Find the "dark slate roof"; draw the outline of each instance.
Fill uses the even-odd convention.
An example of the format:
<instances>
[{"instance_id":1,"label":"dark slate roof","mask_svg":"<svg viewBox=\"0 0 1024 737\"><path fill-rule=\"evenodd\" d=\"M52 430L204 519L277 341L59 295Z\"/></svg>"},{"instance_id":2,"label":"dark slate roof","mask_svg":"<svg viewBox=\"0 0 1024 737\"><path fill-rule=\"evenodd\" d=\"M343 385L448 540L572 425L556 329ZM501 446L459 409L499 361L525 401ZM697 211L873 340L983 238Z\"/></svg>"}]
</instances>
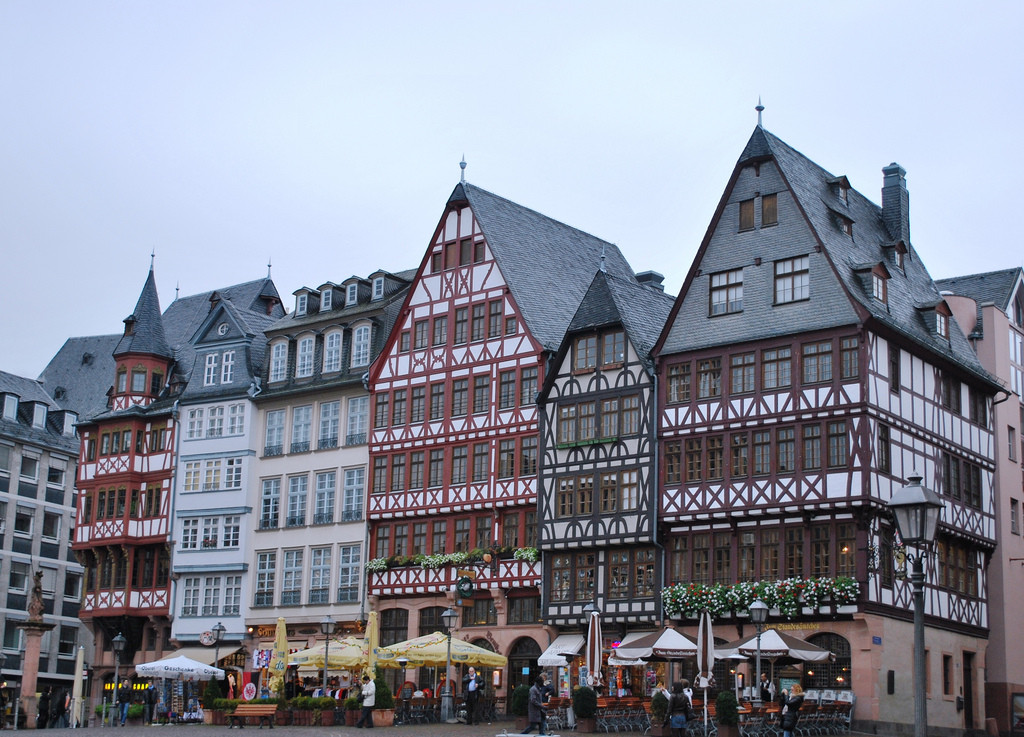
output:
<instances>
[{"instance_id":1,"label":"dark slate roof","mask_svg":"<svg viewBox=\"0 0 1024 737\"><path fill-rule=\"evenodd\" d=\"M582 331L620 324L649 371L653 368L650 353L668 318L674 298L661 290L626 279L598 271L568 328L567 335Z\"/></svg>"},{"instance_id":2,"label":"dark slate roof","mask_svg":"<svg viewBox=\"0 0 1024 737\"><path fill-rule=\"evenodd\" d=\"M884 223L881 208L855 189L848 189L848 201L845 205L832 194L833 175L758 125L749 139L737 163L735 172L758 160L773 158L826 254L849 300L868 313L870 319L897 332L931 352L939 354L972 373L991 382L961 329L951 329L949 342L934 336L920 309L938 304L942 298L916 250L908 243L903 270L889 267L892 276L888 285L888 304L876 300L857 272L866 265L886 262L886 246L893 246L893 237ZM808 321L805 326L799 317L787 325L787 334L804 332L811 326L822 327L822 315L813 310L804 310L801 317ZM835 226L835 212L850 219L854 224L852 239ZM835 327L849 323L849 316L837 313ZM667 341L662 347L662 352L671 353L677 350ZM729 343L728 335L721 335L721 343Z\"/></svg>"},{"instance_id":3,"label":"dark slate roof","mask_svg":"<svg viewBox=\"0 0 1024 737\"><path fill-rule=\"evenodd\" d=\"M1002 311L1007 312L1014 294L1014 288L1021 278L1024 271L1020 266L1011 269L942 279L936 281L936 286L943 292L950 292L956 295L970 297L980 304L993 303Z\"/></svg>"},{"instance_id":4,"label":"dark slate roof","mask_svg":"<svg viewBox=\"0 0 1024 737\"><path fill-rule=\"evenodd\" d=\"M449 203L468 202L482 230L496 261L532 335L548 350L557 351L571 319L588 289L604 253L607 273L635 282L634 273L617 246L465 182L458 184L449 199Z\"/></svg>"},{"instance_id":5,"label":"dark slate roof","mask_svg":"<svg viewBox=\"0 0 1024 737\"><path fill-rule=\"evenodd\" d=\"M151 267L133 313L127 318L126 323L134 325L131 330L126 330L114 351L115 356L127 354L147 354L169 358L173 356L166 339L155 280L154 272Z\"/></svg>"},{"instance_id":6,"label":"dark slate roof","mask_svg":"<svg viewBox=\"0 0 1024 737\"><path fill-rule=\"evenodd\" d=\"M80 418L87 418L107 410L107 392L114 378L116 363L113 357L113 352L122 336L117 334L69 338L54 356L40 375L39 380L47 393L58 401L61 406L77 413Z\"/></svg>"},{"instance_id":7,"label":"dark slate roof","mask_svg":"<svg viewBox=\"0 0 1024 737\"><path fill-rule=\"evenodd\" d=\"M33 427L32 416L22 410L28 408L29 403L41 403L47 406L49 412L56 412L62 409L47 393L41 382L5 372L0 371L0 393L16 395L19 399L19 416L17 420L6 419L0 412L0 436L14 440L37 445L76 456L78 448L77 437L65 435L53 425L49 418L45 427Z\"/></svg>"}]
</instances>

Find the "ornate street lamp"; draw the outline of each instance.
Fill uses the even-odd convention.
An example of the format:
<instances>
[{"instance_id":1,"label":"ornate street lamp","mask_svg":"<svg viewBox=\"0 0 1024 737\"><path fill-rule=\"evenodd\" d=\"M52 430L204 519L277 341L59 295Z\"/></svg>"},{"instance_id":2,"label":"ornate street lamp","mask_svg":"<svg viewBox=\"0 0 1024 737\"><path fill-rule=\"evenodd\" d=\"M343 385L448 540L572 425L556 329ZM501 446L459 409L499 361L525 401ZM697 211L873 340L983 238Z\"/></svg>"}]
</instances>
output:
<instances>
[{"instance_id":1,"label":"ornate street lamp","mask_svg":"<svg viewBox=\"0 0 1024 737\"><path fill-rule=\"evenodd\" d=\"M329 659L329 644L331 636L335 633L336 623L328 613L320 622L321 633L325 635L325 658L323 674L322 695L327 696L328 671Z\"/></svg>"},{"instance_id":2,"label":"ornate street lamp","mask_svg":"<svg viewBox=\"0 0 1024 737\"><path fill-rule=\"evenodd\" d=\"M214 667L219 668L219 644L223 637L226 631L226 629L220 621L211 630L213 636L215 648L215 658Z\"/></svg>"},{"instance_id":3,"label":"ornate street lamp","mask_svg":"<svg viewBox=\"0 0 1024 737\"><path fill-rule=\"evenodd\" d=\"M119 668L121 655L125 649L127 642L125 637L119 631L118 635L113 638L112 643L115 660L115 672L113 700L115 725L120 722L120 717L118 701L119 685Z\"/></svg>"},{"instance_id":4,"label":"ornate street lamp","mask_svg":"<svg viewBox=\"0 0 1024 737\"><path fill-rule=\"evenodd\" d=\"M761 674L761 635L768 616L769 608L762 600L758 599L750 604L749 609L751 620L755 627L756 633L756 659L755 663L756 673L753 680L755 692L753 702L755 706L762 706L760 682Z\"/></svg>"},{"instance_id":5,"label":"ornate street lamp","mask_svg":"<svg viewBox=\"0 0 1024 737\"><path fill-rule=\"evenodd\" d=\"M450 723L455 722L453 705L454 687L451 676L451 648L452 632L459 614L449 606L440 616L446 628L447 636L447 646L446 669L445 673L446 685L442 691L441 712L441 722Z\"/></svg>"},{"instance_id":6,"label":"ornate street lamp","mask_svg":"<svg viewBox=\"0 0 1024 737\"><path fill-rule=\"evenodd\" d=\"M914 737L926 737L927 729L924 638L924 557L934 541L938 524L944 504L938 494L922 485L922 477L916 473L908 477L908 484L894 493L888 505L894 515L902 543L920 548L917 553L907 555L913 565L911 575L914 609L914 678L915 682Z\"/></svg>"}]
</instances>

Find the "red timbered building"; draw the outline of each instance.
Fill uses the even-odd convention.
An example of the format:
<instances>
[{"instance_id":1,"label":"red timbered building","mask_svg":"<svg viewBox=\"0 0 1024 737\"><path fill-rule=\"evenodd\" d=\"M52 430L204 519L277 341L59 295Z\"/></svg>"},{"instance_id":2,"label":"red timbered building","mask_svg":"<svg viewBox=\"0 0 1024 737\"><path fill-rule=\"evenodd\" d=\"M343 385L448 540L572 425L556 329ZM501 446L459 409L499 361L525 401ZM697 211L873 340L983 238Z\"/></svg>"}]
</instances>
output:
<instances>
[{"instance_id":1,"label":"red timbered building","mask_svg":"<svg viewBox=\"0 0 1024 737\"><path fill-rule=\"evenodd\" d=\"M568 629L584 624L583 608L592 603L601 611L606 628L617 622L620 638L628 629L652 629L661 619L662 556L658 548L655 449L656 395L650 350L664 325L674 300L663 292L660 276L649 272L634 279L598 271L570 326L559 353L555 356L538 401L541 411L541 478L539 494L540 544L545 563L544 613L546 622ZM564 645L554 645L545 657L560 665Z\"/></svg>"},{"instance_id":2,"label":"red timbered building","mask_svg":"<svg viewBox=\"0 0 1024 737\"><path fill-rule=\"evenodd\" d=\"M370 534L369 603L381 613L383 642L443 629L439 616L448 605L462 611L455 635L510 656L510 685L526 680L521 667L532 666L552 635L541 626L541 564L537 559L537 485L539 445L536 393L545 376L547 359L557 351L571 319L588 288L603 252L610 275L634 278L617 247L466 183L459 183L449 199L388 342L369 374L373 420L370 448L371 475L367 509Z\"/></svg>"},{"instance_id":3,"label":"red timbered building","mask_svg":"<svg viewBox=\"0 0 1024 737\"><path fill-rule=\"evenodd\" d=\"M933 726L980 728L988 619L985 567L994 545L992 400L999 388L982 367L910 242L909 201L902 167L885 166L881 208L758 125L740 157L654 353L659 373L661 508L670 583L731 586L738 598L720 612L716 623L730 634L754 632L744 616L750 593L735 583L790 581L772 589L777 596L769 625L781 624L836 654L834 662L774 674L802 679L805 688L855 691L857 721L903 725L913 720L913 687L906 664L912 653L911 589L886 502L916 473L945 499L939 538L927 564L926 618L930 689L929 720ZM858 583L856 600L815 596L822 578L827 592L852 579ZM671 606L692 617L698 605L677 589Z\"/></svg>"}]
</instances>

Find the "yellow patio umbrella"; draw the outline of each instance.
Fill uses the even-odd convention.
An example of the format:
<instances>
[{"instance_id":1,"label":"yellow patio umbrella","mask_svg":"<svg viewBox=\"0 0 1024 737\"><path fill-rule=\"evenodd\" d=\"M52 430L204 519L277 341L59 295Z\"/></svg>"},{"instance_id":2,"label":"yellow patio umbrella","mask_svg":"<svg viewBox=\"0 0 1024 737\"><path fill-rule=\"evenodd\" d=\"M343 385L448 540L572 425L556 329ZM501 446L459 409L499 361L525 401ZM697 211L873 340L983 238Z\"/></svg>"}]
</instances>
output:
<instances>
[{"instance_id":1,"label":"yellow patio umbrella","mask_svg":"<svg viewBox=\"0 0 1024 737\"><path fill-rule=\"evenodd\" d=\"M434 633L384 647L377 648L377 660L379 667L401 668L398 658L406 658L408 667L437 666L445 666L447 661L447 636L439 631ZM471 644L453 637L451 643L451 663L479 666L502 667L507 665L507 658L500 654Z\"/></svg>"},{"instance_id":2,"label":"yellow patio umbrella","mask_svg":"<svg viewBox=\"0 0 1024 737\"><path fill-rule=\"evenodd\" d=\"M379 632L378 613L374 611L369 612L367 627L364 636L366 656L366 672L372 680L375 676L375 669L378 658L377 651L379 648Z\"/></svg>"},{"instance_id":3,"label":"yellow patio umbrella","mask_svg":"<svg viewBox=\"0 0 1024 737\"><path fill-rule=\"evenodd\" d=\"M279 617L277 621L272 659L270 665L270 677L273 684L272 689L279 692L283 691L284 679L289 663L289 647L285 618Z\"/></svg>"},{"instance_id":4,"label":"yellow patio umbrella","mask_svg":"<svg viewBox=\"0 0 1024 737\"><path fill-rule=\"evenodd\" d=\"M311 648L289 654L288 661L289 665L308 666L314 666L321 670L324 666L325 650L328 658L328 669L352 668L366 664L365 639L351 636L346 637L331 640L329 648L322 642Z\"/></svg>"}]
</instances>

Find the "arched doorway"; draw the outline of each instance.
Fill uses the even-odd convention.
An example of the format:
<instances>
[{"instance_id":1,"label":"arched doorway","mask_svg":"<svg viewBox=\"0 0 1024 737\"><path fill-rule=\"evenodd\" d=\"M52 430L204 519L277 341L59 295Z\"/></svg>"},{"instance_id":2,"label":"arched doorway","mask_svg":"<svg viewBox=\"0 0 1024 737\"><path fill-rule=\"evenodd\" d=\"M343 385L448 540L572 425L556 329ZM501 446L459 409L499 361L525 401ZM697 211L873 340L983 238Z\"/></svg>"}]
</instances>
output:
<instances>
[{"instance_id":1,"label":"arched doorway","mask_svg":"<svg viewBox=\"0 0 1024 737\"><path fill-rule=\"evenodd\" d=\"M852 685L851 652L849 641L844 637L835 633L825 632L809 636L806 640L816 646L831 651L834 656L834 660L817 663L807 663L804 670L803 685L805 689L823 689L841 690L850 689Z\"/></svg>"},{"instance_id":2,"label":"arched doorway","mask_svg":"<svg viewBox=\"0 0 1024 737\"><path fill-rule=\"evenodd\" d=\"M541 648L532 638L524 637L514 643L508 657L509 679L508 688L510 693L517 686L521 684L530 686L540 669L537 665L537 660L541 654Z\"/></svg>"}]
</instances>

